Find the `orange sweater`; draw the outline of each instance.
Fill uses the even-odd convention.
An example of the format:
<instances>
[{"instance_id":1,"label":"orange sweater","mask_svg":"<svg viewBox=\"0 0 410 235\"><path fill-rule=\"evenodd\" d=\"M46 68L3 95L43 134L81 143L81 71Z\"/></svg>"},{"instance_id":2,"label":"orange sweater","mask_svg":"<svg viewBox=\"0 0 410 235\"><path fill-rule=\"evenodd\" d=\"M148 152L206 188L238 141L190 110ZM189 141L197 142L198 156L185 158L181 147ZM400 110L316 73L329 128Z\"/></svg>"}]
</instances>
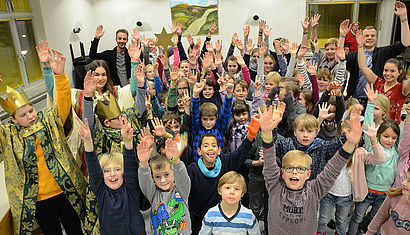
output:
<instances>
[{"instance_id":1,"label":"orange sweater","mask_svg":"<svg viewBox=\"0 0 410 235\"><path fill-rule=\"evenodd\" d=\"M38 178L38 195L37 200L39 201L47 199L57 195L63 192L55 180L47 166L45 161L44 154L38 139L36 138L35 142L36 154L37 158ZM59 75L54 74L55 78L55 82L57 94L56 102L63 124L64 124L71 110L71 93L69 80L67 76L63 73Z\"/></svg>"}]
</instances>

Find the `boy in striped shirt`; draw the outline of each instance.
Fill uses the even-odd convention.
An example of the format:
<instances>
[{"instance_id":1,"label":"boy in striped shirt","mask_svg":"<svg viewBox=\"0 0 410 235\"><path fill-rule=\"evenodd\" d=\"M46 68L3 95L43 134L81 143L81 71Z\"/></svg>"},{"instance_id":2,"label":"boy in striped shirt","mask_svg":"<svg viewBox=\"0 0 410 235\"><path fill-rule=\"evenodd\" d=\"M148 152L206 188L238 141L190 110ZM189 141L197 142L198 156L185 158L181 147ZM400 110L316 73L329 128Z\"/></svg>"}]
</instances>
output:
<instances>
[{"instance_id":1,"label":"boy in striped shirt","mask_svg":"<svg viewBox=\"0 0 410 235\"><path fill-rule=\"evenodd\" d=\"M216 235L221 234L233 234L238 235L243 234L256 235L260 234L259 226L257 221L251 210L244 207L240 204L241 197L245 194L247 189L245 180L242 175L234 171L230 171L223 175L218 182L218 193L222 196L222 201L216 206L210 209L206 214L203 220L200 235L212 234Z\"/></svg>"}]
</instances>

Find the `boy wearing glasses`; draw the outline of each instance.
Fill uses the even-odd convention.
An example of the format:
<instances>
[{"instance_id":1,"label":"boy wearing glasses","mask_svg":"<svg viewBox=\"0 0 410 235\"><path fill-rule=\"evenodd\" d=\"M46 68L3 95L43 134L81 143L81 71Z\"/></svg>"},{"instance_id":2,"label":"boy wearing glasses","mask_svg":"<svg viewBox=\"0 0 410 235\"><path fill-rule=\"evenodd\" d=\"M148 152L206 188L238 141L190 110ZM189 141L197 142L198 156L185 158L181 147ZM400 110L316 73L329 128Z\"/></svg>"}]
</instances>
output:
<instances>
[{"instance_id":1,"label":"boy wearing glasses","mask_svg":"<svg viewBox=\"0 0 410 235\"><path fill-rule=\"evenodd\" d=\"M259 112L260 118L257 120L260 124L263 143L265 165L264 163L263 173L269 197L269 211L267 224L269 222L269 234L289 234L290 230L294 234L316 234L318 208L320 199L330 190L345 164L346 164L360 140L363 128L360 124L360 112L363 108L354 106L350 120L350 132L345 132L347 140L341 149L331 158L323 171L318 175L316 180L307 181L311 174L310 166L312 162L311 156L299 150L288 151L283 158L283 165L280 169L276 162L275 146L273 140L272 131L281 120L284 109L280 103L280 107L268 110L264 106L264 112Z\"/></svg>"}]
</instances>

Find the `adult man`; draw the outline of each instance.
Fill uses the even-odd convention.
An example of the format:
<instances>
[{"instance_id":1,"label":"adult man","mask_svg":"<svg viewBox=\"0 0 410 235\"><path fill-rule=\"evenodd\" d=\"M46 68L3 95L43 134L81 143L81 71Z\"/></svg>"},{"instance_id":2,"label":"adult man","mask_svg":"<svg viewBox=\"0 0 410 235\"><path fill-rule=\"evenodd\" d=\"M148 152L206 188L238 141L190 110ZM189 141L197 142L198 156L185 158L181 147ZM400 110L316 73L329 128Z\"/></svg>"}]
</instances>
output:
<instances>
[{"instance_id":1,"label":"adult man","mask_svg":"<svg viewBox=\"0 0 410 235\"><path fill-rule=\"evenodd\" d=\"M126 45L128 41L128 31L125 29L121 29L117 30L115 39L117 44L117 46L111 50L106 50L101 53L97 53L97 49L100 38L104 35L105 32L102 25L99 25L96 30L94 39L91 44L89 55L90 59L101 59L107 61L110 71L111 78L115 86L116 85L125 86L131 76L131 60L127 50Z\"/></svg>"},{"instance_id":2,"label":"adult man","mask_svg":"<svg viewBox=\"0 0 410 235\"><path fill-rule=\"evenodd\" d=\"M390 58L394 58L405 50L406 47L410 45L410 38L408 25L407 12L405 5L401 2L397 1L395 5L394 13L400 18L401 26L401 41L384 47L376 47L377 37L377 30L372 26L367 26L363 31L363 35L365 36L364 51L365 49L366 64L374 73L380 77L382 77L383 73L384 63ZM364 86L368 83L361 72L360 72L358 64L357 51L355 51L347 55L346 54L347 66L347 70L350 71L350 77L347 86L347 98L352 96L359 99L360 103L365 104L367 103L367 97L364 91Z\"/></svg>"}]
</instances>

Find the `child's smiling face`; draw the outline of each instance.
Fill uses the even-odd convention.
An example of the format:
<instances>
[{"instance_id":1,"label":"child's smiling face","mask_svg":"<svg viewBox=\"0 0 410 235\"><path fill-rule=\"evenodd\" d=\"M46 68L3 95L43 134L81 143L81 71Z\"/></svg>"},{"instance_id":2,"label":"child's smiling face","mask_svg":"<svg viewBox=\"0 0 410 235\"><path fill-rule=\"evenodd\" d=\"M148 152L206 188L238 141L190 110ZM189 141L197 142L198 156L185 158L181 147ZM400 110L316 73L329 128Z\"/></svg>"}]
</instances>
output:
<instances>
[{"instance_id":1,"label":"child's smiling face","mask_svg":"<svg viewBox=\"0 0 410 235\"><path fill-rule=\"evenodd\" d=\"M104 182L110 189L115 190L119 189L122 186L123 182L123 167L120 165L112 162L110 163L109 163L104 167L103 172Z\"/></svg>"},{"instance_id":2,"label":"child's smiling face","mask_svg":"<svg viewBox=\"0 0 410 235\"><path fill-rule=\"evenodd\" d=\"M298 190L303 188L306 180L310 178L311 170L306 166L305 165L304 161L303 161L296 159L287 164L287 165L282 167L281 170L282 176L284 180L287 187L292 190Z\"/></svg>"}]
</instances>

